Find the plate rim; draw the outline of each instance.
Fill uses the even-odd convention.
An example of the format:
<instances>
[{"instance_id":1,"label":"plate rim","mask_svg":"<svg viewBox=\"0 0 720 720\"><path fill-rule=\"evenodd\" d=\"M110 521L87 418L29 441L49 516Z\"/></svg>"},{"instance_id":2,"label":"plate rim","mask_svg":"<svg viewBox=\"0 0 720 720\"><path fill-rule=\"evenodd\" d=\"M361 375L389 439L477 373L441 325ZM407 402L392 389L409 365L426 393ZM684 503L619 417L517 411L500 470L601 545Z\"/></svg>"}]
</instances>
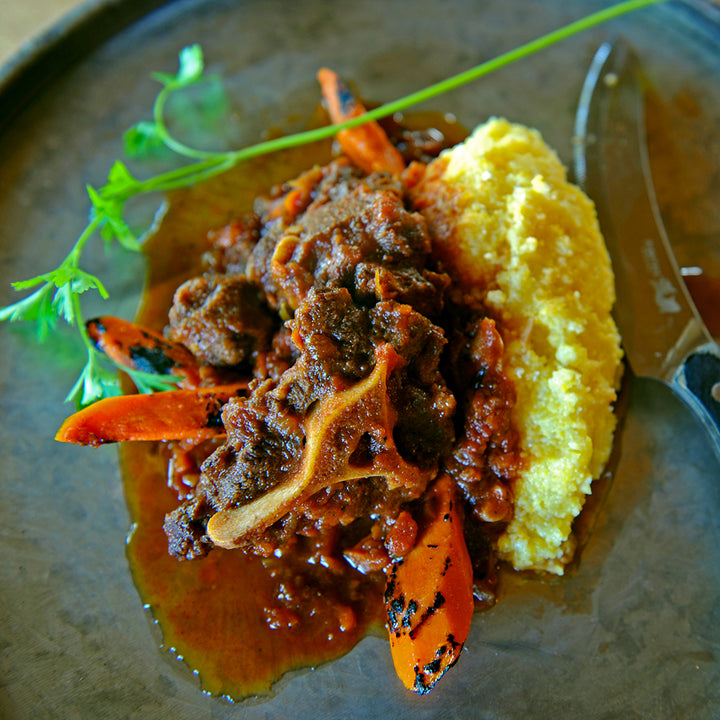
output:
<instances>
[{"instance_id":1,"label":"plate rim","mask_svg":"<svg viewBox=\"0 0 720 720\"><path fill-rule=\"evenodd\" d=\"M157 10L175 3L180 0L87 0L67 12L43 31L28 40L0 66L0 133L32 102L34 97L59 76L123 30Z\"/></svg>"}]
</instances>

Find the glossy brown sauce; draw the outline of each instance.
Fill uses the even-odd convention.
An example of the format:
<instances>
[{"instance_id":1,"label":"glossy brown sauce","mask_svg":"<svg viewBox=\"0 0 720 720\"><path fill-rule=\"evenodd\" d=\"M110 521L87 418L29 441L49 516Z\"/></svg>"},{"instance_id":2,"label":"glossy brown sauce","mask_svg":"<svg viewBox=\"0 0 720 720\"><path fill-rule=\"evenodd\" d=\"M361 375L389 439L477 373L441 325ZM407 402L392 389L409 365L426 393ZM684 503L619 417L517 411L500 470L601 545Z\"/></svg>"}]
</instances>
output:
<instances>
[{"instance_id":1,"label":"glossy brown sauce","mask_svg":"<svg viewBox=\"0 0 720 720\"><path fill-rule=\"evenodd\" d=\"M697 274L685 275L683 279L694 302L698 311L703 319L713 337L720 339L720 279L701 272Z\"/></svg>"},{"instance_id":2,"label":"glossy brown sauce","mask_svg":"<svg viewBox=\"0 0 720 720\"><path fill-rule=\"evenodd\" d=\"M134 524L127 550L132 573L140 595L162 630L163 645L200 676L204 691L236 699L267 692L275 681L289 670L316 665L346 653L370 630L382 631L384 577L362 575L346 564L332 563L330 553L320 542L301 538L283 557L263 559L236 551L215 550L203 559L181 562L169 555L163 525L164 515L177 506L177 495L167 486L167 452L162 445L150 443L126 443L120 451L126 498ZM322 143L253 160L224 175L187 190L174 193L157 231L147 243L148 270L147 287L137 323L160 330L165 326L175 287L198 271L201 255L207 248L207 232L252 209L253 199L273 186L331 158L331 143ZM433 113L432 126L439 127L457 143L464 137L464 131ZM432 118L423 114L407 124L427 128ZM326 566L313 574L313 564ZM303 602L312 595L316 601ZM328 601L317 601L319 594Z\"/></svg>"},{"instance_id":3,"label":"glossy brown sauce","mask_svg":"<svg viewBox=\"0 0 720 720\"><path fill-rule=\"evenodd\" d=\"M376 581L343 567L334 571L333 580L344 585L348 602L341 605L316 603L313 616L303 616L277 601L280 590L297 593L299 603L308 586L297 585L294 565L275 558L265 560L236 551L217 550L200 560L180 562L167 554L167 539L162 529L164 515L178 503L165 483L166 459L161 449L153 444L126 444L122 451L123 470L129 506L135 523L128 545L128 554L135 582L144 602L152 611L163 632L163 645L199 674L205 691L234 698L266 692L283 673L294 668L314 665L341 655L351 649L381 615L381 588ZM305 557L299 557L297 565L305 564Z\"/></svg>"},{"instance_id":4,"label":"glossy brown sauce","mask_svg":"<svg viewBox=\"0 0 720 720\"><path fill-rule=\"evenodd\" d=\"M720 212L718 202L718 189L720 185L720 172L708 149L715 144L716 126L703 109L703 100L689 89L681 89L669 98L662 97L660 93L651 89L647 94L646 107L648 141L654 184L664 223L680 265L690 269L683 279L700 314L714 337L720 338L720 256L718 242L720 231Z\"/></svg>"}]
</instances>

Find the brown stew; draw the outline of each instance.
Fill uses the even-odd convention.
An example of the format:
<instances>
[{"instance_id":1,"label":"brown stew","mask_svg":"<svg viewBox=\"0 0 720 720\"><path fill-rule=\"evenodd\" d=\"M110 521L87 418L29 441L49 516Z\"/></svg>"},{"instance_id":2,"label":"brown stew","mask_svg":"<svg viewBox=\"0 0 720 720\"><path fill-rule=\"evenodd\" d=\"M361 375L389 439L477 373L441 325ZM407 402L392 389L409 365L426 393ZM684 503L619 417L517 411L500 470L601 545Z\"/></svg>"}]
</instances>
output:
<instances>
[{"instance_id":1,"label":"brown stew","mask_svg":"<svg viewBox=\"0 0 720 720\"><path fill-rule=\"evenodd\" d=\"M404 188L387 176L364 177L343 161L330 161L330 146L320 144L253 161L217 179L174 195L158 231L148 244L149 274L146 296L137 323L169 332L171 338L189 347L202 364L221 377L255 373L250 398L224 410L227 437L195 445L127 443L121 449L126 494L134 523L127 550L139 593L163 629L164 644L199 674L206 692L237 698L266 691L284 672L339 657L384 620L384 567L408 551L418 529L412 513L428 482L442 466L462 490L466 521L465 536L473 565L477 605L492 605L497 576L491 540L512 515L512 479L520 464L517 443L509 418L515 392L500 368L501 342L492 320L453 290L452 281L432 258L431 242L417 223ZM382 359L392 357L387 383L396 414L392 446L397 476L391 487L376 469L389 450L355 421L318 422L319 432L331 433L338 449L357 424L359 436L341 467L348 481L319 486L296 507L248 533L233 551L211 546L207 538L208 517L227 506L244 506L274 489L278 477L292 474L305 441L292 425L329 396L371 380ZM427 159L464 136L458 127L433 116L434 131L417 134L392 122L388 130L406 156ZM288 251L305 260L286 264L284 273L269 272L288 239L301 236ZM313 478L338 472L333 459L320 459L308 474ZM292 186L278 185L302 173ZM338 245L338 232L352 238Z\"/></svg>"}]
</instances>

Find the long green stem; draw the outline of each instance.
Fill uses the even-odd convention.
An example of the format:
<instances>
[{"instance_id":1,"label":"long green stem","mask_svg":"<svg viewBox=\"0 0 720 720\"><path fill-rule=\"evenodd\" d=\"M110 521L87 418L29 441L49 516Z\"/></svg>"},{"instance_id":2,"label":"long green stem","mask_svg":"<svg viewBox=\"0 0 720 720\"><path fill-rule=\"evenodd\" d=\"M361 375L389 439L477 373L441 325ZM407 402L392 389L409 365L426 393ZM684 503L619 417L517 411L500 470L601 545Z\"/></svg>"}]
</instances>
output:
<instances>
[{"instance_id":1,"label":"long green stem","mask_svg":"<svg viewBox=\"0 0 720 720\"><path fill-rule=\"evenodd\" d=\"M74 267L78 267L80 258L84 247L91 238L102 223L102 218L95 216L90 221L77 240L71 251L68 255L65 262L69 262Z\"/></svg>"},{"instance_id":2,"label":"long green stem","mask_svg":"<svg viewBox=\"0 0 720 720\"><path fill-rule=\"evenodd\" d=\"M155 176L149 180L140 183L135 194L154 192L163 192L195 184L202 180L230 169L238 163L232 154L218 153L206 160Z\"/></svg>"},{"instance_id":3,"label":"long green stem","mask_svg":"<svg viewBox=\"0 0 720 720\"><path fill-rule=\"evenodd\" d=\"M200 162L157 176L143 186L140 192L165 191L191 184L223 172L241 162L266 154L330 138L341 130L361 125L393 114L451 91L581 32L636 10L666 1L662 0L627 0L616 5L606 8L544 35L465 71L413 93L375 108L362 115L343 122L257 143L234 151L212 153L194 151L176 140L168 132L162 117L163 104L172 91L165 87L159 95L163 98L155 106L155 120L161 131L162 139L168 147L185 156L198 158Z\"/></svg>"},{"instance_id":4,"label":"long green stem","mask_svg":"<svg viewBox=\"0 0 720 720\"><path fill-rule=\"evenodd\" d=\"M160 138L165 145L172 151L179 155L198 160L202 160L216 158L218 154L213 152L197 150L188 146L174 138L169 132L165 123L164 116L164 110L166 102L169 97L175 90L174 86L168 85L161 90L155 101L153 109L153 118Z\"/></svg>"},{"instance_id":5,"label":"long green stem","mask_svg":"<svg viewBox=\"0 0 720 720\"><path fill-rule=\"evenodd\" d=\"M334 126L336 130L361 124L364 121L382 118L448 92L487 75L516 61L593 27L639 9L666 1L667 0L628 0L592 14L533 40L474 67L402 98L383 105L368 112L363 116L349 120L341 125Z\"/></svg>"}]
</instances>

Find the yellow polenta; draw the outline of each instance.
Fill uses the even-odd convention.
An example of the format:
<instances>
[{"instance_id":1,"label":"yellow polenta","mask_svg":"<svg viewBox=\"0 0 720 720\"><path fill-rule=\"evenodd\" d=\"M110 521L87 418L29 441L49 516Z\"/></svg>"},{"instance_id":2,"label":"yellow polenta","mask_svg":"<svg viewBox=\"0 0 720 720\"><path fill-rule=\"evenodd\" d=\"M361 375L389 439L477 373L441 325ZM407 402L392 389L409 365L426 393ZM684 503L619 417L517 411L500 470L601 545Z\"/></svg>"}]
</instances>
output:
<instances>
[{"instance_id":1,"label":"yellow polenta","mask_svg":"<svg viewBox=\"0 0 720 720\"><path fill-rule=\"evenodd\" d=\"M499 541L499 554L519 569L540 569L561 574L573 550L572 524L609 456L615 423L612 405L616 397L621 355L619 336L610 314L615 296L611 265L591 201L579 189L567 181L565 168L537 131L494 118L478 128L467 141L445 153L437 162L436 174L453 188L455 226L452 237L438 240L455 245L441 251L468 293L477 294L498 320L505 345L506 368L517 389L515 422L520 434L526 464L516 484L514 518Z\"/></svg>"}]
</instances>

